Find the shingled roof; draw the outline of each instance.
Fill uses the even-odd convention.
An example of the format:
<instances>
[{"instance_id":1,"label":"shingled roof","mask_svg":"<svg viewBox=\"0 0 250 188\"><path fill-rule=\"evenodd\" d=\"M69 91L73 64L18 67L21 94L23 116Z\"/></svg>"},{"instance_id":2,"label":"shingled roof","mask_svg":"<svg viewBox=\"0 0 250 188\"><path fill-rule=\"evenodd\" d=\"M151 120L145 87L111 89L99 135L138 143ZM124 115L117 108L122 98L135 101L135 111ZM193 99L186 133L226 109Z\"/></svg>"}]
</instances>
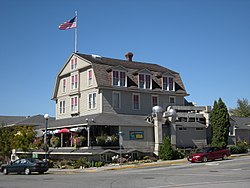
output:
<instances>
[{"instance_id":1,"label":"shingled roof","mask_svg":"<svg viewBox=\"0 0 250 188\"><path fill-rule=\"evenodd\" d=\"M113 69L117 67L123 67L127 72L128 79L127 82L127 87L121 89L132 89L139 90L138 85L138 72L141 71L146 70L150 72L152 76L152 91L162 92L162 81L161 79L163 75L173 76L175 80L175 93L187 96L188 95L185 88L179 73L169 69L157 64L139 62L135 61L122 60L118 59L103 57L94 55L90 55L78 53L72 53L64 66L58 75L52 99L56 99L57 91L59 83L59 76L63 70L66 66L72 56L78 56L78 58L82 59L90 63L94 71L98 87L103 88L112 87L111 82L112 84L112 78L111 74Z\"/></svg>"},{"instance_id":2,"label":"shingled roof","mask_svg":"<svg viewBox=\"0 0 250 188\"><path fill-rule=\"evenodd\" d=\"M168 75L174 76L176 84L176 92L178 93L187 94L183 83L179 74L179 73L176 72L164 67L157 64L138 62L134 61L122 60L112 58L102 57L96 57L96 56L77 53L77 55L87 60L92 63L93 70L94 70L98 86L101 87L110 87L112 82L111 81L111 77L108 73L112 68L119 67L117 66L123 67L127 70L128 78L128 87L134 88L138 88L138 83L136 74L140 71L145 69L149 71L152 75L153 83L153 90L156 91L162 91L161 86L161 78L163 74Z\"/></svg>"}]
</instances>

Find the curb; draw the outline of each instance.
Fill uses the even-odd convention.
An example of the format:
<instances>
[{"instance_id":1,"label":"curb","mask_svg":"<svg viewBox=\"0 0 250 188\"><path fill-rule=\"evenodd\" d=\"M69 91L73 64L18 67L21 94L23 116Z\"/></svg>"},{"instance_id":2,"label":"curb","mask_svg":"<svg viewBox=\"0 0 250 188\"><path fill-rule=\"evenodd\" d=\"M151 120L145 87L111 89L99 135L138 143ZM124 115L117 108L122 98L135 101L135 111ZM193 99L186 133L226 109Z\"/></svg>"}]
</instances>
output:
<instances>
[{"instance_id":1,"label":"curb","mask_svg":"<svg viewBox=\"0 0 250 188\"><path fill-rule=\"evenodd\" d=\"M137 168L154 167L163 166L177 165L190 163L185 157L184 159L174 160L164 161L160 161L149 163L130 164L120 165L113 165L100 167L96 167L79 169L59 169L53 168L49 169L47 173L50 174L72 174L85 173L83 172L90 173L94 173L103 171L120 170L128 169ZM246 153L244 154L234 154L229 157L230 158L235 158L239 157L248 156L250 155L250 153Z\"/></svg>"}]
</instances>

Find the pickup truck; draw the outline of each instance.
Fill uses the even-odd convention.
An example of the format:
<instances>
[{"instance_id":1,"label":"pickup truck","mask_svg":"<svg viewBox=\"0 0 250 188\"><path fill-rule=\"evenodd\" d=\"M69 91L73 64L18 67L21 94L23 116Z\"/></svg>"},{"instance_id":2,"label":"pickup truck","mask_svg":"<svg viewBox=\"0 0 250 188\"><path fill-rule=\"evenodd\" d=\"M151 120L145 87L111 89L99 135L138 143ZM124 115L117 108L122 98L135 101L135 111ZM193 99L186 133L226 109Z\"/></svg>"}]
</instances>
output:
<instances>
[{"instance_id":1,"label":"pickup truck","mask_svg":"<svg viewBox=\"0 0 250 188\"><path fill-rule=\"evenodd\" d=\"M193 162L206 162L210 160L221 159L226 160L230 154L230 150L226 148L210 147L206 147L202 149L199 149L194 153L188 156L187 159L188 161Z\"/></svg>"}]
</instances>

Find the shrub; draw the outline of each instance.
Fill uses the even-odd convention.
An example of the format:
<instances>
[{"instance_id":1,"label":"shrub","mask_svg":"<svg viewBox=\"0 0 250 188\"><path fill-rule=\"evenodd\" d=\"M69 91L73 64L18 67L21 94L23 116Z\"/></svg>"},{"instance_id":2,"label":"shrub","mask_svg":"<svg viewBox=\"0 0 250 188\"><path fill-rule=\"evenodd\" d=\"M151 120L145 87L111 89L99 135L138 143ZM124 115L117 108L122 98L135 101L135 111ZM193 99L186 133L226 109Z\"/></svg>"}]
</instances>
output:
<instances>
[{"instance_id":1,"label":"shrub","mask_svg":"<svg viewBox=\"0 0 250 188\"><path fill-rule=\"evenodd\" d=\"M164 137L163 142L160 146L159 153L159 158L162 160L167 160L180 159L184 157L184 154L177 150L172 147L170 138L168 137Z\"/></svg>"},{"instance_id":2,"label":"shrub","mask_svg":"<svg viewBox=\"0 0 250 188\"><path fill-rule=\"evenodd\" d=\"M238 142L237 142L236 146L231 146L230 148L230 152L233 154L247 153L248 151L248 144L246 142L242 141Z\"/></svg>"}]
</instances>

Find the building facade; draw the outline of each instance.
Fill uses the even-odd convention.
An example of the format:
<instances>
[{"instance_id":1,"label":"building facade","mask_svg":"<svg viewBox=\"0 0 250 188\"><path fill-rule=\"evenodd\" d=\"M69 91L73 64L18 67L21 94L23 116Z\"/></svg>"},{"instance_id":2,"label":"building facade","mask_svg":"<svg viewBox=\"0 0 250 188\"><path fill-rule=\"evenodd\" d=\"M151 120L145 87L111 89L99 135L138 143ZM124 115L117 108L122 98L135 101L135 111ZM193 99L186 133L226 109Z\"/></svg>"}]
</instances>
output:
<instances>
[{"instance_id":1,"label":"building facade","mask_svg":"<svg viewBox=\"0 0 250 188\"><path fill-rule=\"evenodd\" d=\"M187 105L185 98L188 94L185 88L179 73L164 67L157 64L137 62L133 60L133 54L130 52L125 55L126 59L122 60L103 57L96 55L89 55L77 53L72 53L62 68L57 76L52 99L56 102L56 120L49 124L48 131L53 134L49 138L56 137L60 140L56 147L52 147L51 143L50 154L54 156L67 155L71 157L79 155L90 156L95 160L99 159L109 161L112 156L120 152L125 155L129 155L133 158L137 158L141 155L148 155L157 154L156 147L156 142L161 141L163 136L171 136L171 122L167 121L163 118L159 120L160 124L154 124L159 121L152 116L152 107L157 106L161 106L164 112L170 106L174 106L177 108ZM197 118L194 122L182 119L179 121L180 116L176 121L175 136L177 136L173 144L178 147L197 147L196 140L202 140L202 144L207 144L204 140L206 137L206 119L203 125ZM77 140L84 138L82 142L75 148ZM200 120L205 118L197 113L200 118ZM160 126L160 129L155 129L156 126Z\"/></svg>"}]
</instances>

